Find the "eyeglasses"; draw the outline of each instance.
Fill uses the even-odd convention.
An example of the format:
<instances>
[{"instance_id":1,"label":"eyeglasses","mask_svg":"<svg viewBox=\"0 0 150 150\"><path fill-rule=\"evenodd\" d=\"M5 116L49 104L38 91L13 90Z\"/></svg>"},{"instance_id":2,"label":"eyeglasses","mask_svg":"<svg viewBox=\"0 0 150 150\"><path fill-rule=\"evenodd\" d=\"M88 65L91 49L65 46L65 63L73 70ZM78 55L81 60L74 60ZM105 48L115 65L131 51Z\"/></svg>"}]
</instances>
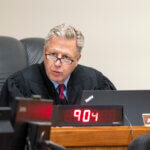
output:
<instances>
[{"instance_id":1,"label":"eyeglasses","mask_svg":"<svg viewBox=\"0 0 150 150\"><path fill-rule=\"evenodd\" d=\"M58 60L63 64L67 64L68 65L73 64L71 63L75 60L70 59L72 58L66 57L59 58L55 55L57 54L50 53L52 54L46 54L45 53L47 60L57 62Z\"/></svg>"}]
</instances>

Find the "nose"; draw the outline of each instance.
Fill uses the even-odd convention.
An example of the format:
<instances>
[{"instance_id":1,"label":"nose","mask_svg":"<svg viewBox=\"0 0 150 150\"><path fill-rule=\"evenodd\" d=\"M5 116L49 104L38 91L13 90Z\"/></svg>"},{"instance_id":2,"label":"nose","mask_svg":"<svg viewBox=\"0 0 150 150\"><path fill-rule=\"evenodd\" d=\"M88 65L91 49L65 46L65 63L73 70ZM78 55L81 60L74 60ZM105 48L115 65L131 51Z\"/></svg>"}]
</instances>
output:
<instances>
[{"instance_id":1,"label":"nose","mask_svg":"<svg viewBox=\"0 0 150 150\"><path fill-rule=\"evenodd\" d=\"M56 67L57 66L61 66L61 60L59 59L58 58L55 62Z\"/></svg>"}]
</instances>

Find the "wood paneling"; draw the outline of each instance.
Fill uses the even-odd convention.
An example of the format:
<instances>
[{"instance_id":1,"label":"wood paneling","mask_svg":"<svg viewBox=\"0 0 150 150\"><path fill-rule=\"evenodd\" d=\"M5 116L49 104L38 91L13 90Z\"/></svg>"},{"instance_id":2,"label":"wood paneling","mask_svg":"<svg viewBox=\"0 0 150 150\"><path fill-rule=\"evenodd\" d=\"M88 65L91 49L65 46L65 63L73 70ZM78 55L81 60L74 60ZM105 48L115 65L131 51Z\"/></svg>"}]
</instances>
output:
<instances>
[{"instance_id":1,"label":"wood paneling","mask_svg":"<svg viewBox=\"0 0 150 150\"><path fill-rule=\"evenodd\" d=\"M64 146L67 147L67 150L93 150L127 150L127 147L128 145L132 140L133 139L140 135L147 134L145 133L150 133L150 129L149 127L139 126L133 126L132 129L134 130L131 130L131 127L125 126L115 126L111 127L52 127L51 130L51 136L50 140L56 143Z\"/></svg>"}]
</instances>

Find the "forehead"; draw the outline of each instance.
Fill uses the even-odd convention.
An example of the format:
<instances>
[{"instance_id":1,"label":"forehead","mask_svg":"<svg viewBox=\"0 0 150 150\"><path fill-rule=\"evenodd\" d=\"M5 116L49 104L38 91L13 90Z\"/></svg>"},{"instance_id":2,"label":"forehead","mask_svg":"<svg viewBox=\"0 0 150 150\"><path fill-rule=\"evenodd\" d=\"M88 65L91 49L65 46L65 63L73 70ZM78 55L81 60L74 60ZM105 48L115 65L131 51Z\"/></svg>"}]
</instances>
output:
<instances>
[{"instance_id":1,"label":"forehead","mask_svg":"<svg viewBox=\"0 0 150 150\"><path fill-rule=\"evenodd\" d=\"M52 51L52 50L63 53L63 52L66 53L70 53L71 55L77 52L77 48L76 39L68 39L60 37L54 37L52 38L51 38L49 42L47 44L47 51Z\"/></svg>"},{"instance_id":2,"label":"forehead","mask_svg":"<svg viewBox=\"0 0 150 150\"><path fill-rule=\"evenodd\" d=\"M77 48L77 46L76 39L68 39L61 37L52 37L48 43L48 47L64 47Z\"/></svg>"}]
</instances>

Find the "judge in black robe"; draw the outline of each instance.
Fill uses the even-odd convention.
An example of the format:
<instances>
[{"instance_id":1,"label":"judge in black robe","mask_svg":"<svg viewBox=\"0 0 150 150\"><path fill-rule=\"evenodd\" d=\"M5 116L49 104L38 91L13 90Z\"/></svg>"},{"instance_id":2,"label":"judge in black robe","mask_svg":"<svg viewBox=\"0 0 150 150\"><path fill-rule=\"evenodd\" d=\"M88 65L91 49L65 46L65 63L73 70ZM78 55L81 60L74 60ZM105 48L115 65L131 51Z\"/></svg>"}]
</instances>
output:
<instances>
[{"instance_id":1,"label":"judge in black robe","mask_svg":"<svg viewBox=\"0 0 150 150\"><path fill-rule=\"evenodd\" d=\"M68 105L73 104L78 104L80 99L81 94L83 90L115 90L114 86L109 79L105 77L102 73L92 68L83 66L78 64L81 57L81 50L83 46L84 42L84 38L81 32L75 29L74 27L63 24L53 28L49 33L47 39L46 37L45 44L43 50L43 58L44 60L42 64L36 64L14 74L7 79L2 89L0 97L0 106L11 106L14 115L16 110L15 105L15 97L30 97L35 94L40 96L45 99L52 99L56 105L61 104L66 104ZM23 146L23 140L25 137L26 132L24 132L26 128L21 126L17 128L17 132L22 134L19 134L14 138L16 142L11 142L11 150L14 147L18 147L18 149L22 149L21 146ZM52 81L62 85L69 78L66 88L66 99L67 100L63 101L59 99L58 93L53 84Z\"/></svg>"}]
</instances>

